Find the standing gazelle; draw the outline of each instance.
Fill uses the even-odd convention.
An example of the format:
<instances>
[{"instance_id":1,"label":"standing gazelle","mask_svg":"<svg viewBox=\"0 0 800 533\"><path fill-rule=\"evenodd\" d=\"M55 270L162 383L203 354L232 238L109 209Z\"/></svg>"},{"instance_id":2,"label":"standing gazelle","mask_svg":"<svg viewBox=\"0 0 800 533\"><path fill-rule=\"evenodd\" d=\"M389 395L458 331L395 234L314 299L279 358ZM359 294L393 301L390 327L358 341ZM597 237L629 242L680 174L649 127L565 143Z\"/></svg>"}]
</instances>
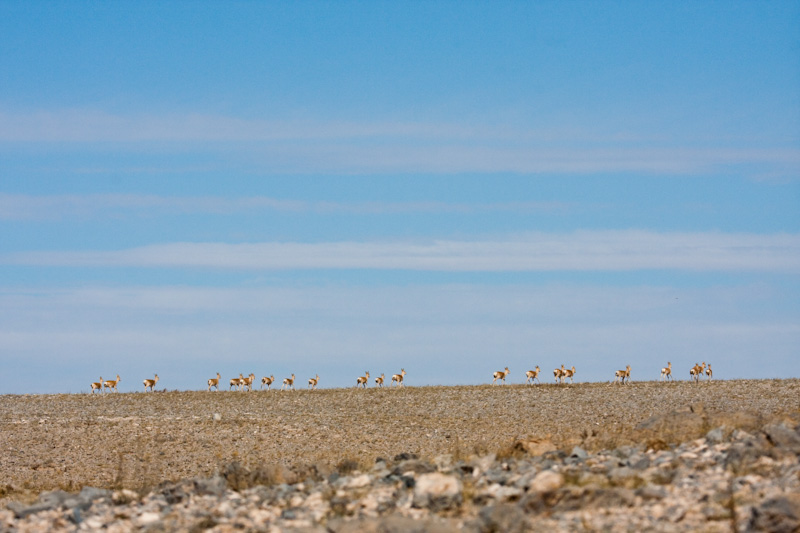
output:
<instances>
[{"instance_id":1,"label":"standing gazelle","mask_svg":"<svg viewBox=\"0 0 800 533\"><path fill-rule=\"evenodd\" d=\"M98 382L92 382L91 385L91 389L92 389L91 393L94 394L95 391L98 390L102 393L104 392L103 385L103 381L102 377L100 377Z\"/></svg>"},{"instance_id":2,"label":"standing gazelle","mask_svg":"<svg viewBox=\"0 0 800 533\"><path fill-rule=\"evenodd\" d=\"M107 380L103 382L103 385L104 389L109 388L107 389L112 389L116 392L118 392L117 387L118 383L121 379L119 375L117 373L116 380Z\"/></svg>"},{"instance_id":3,"label":"standing gazelle","mask_svg":"<svg viewBox=\"0 0 800 533\"><path fill-rule=\"evenodd\" d=\"M289 387L294 391L295 389L294 384L295 378L295 374L292 374L290 378L285 378L283 381L282 389L283 391L285 387Z\"/></svg>"},{"instance_id":4,"label":"standing gazelle","mask_svg":"<svg viewBox=\"0 0 800 533\"><path fill-rule=\"evenodd\" d=\"M500 371L497 371L493 373L493 380L492 384L495 385L497 380L499 379L504 383L507 376L510 372L508 367L506 366L504 370Z\"/></svg>"},{"instance_id":5,"label":"standing gazelle","mask_svg":"<svg viewBox=\"0 0 800 533\"><path fill-rule=\"evenodd\" d=\"M248 391L252 391L252 384L255 379L255 375L254 373L250 373L247 377L242 378L242 389L247 388Z\"/></svg>"},{"instance_id":6,"label":"standing gazelle","mask_svg":"<svg viewBox=\"0 0 800 533\"><path fill-rule=\"evenodd\" d=\"M526 376L527 378L526 383L534 384L532 383L535 381L539 381L540 385L541 383L538 377L538 376L540 372L540 367L537 365L535 369L536 370L532 370L526 371Z\"/></svg>"},{"instance_id":7,"label":"standing gazelle","mask_svg":"<svg viewBox=\"0 0 800 533\"><path fill-rule=\"evenodd\" d=\"M576 371L574 365L573 365L571 369L566 369L564 370L563 379L569 378L572 385L573 382L574 384L573 378Z\"/></svg>"},{"instance_id":8,"label":"standing gazelle","mask_svg":"<svg viewBox=\"0 0 800 533\"><path fill-rule=\"evenodd\" d=\"M315 390L317 386L319 378L318 373L314 378L310 378L308 381L308 385L309 389Z\"/></svg>"},{"instance_id":9,"label":"standing gazelle","mask_svg":"<svg viewBox=\"0 0 800 533\"><path fill-rule=\"evenodd\" d=\"M705 371L707 378L708 381L711 381L713 373L711 368L711 364L709 363Z\"/></svg>"},{"instance_id":10,"label":"standing gazelle","mask_svg":"<svg viewBox=\"0 0 800 533\"><path fill-rule=\"evenodd\" d=\"M268 377L262 377L261 383L261 387L262 391L265 384L268 388L268 390L271 390L271 386L275 380L274 375L272 375Z\"/></svg>"},{"instance_id":11,"label":"standing gazelle","mask_svg":"<svg viewBox=\"0 0 800 533\"><path fill-rule=\"evenodd\" d=\"M667 380L673 380L672 371L672 367L671 362L668 362L667 367L663 367L661 370L660 381L662 380L666 381Z\"/></svg>"},{"instance_id":12,"label":"standing gazelle","mask_svg":"<svg viewBox=\"0 0 800 533\"><path fill-rule=\"evenodd\" d=\"M385 380L385 377L383 373L378 377L374 379L377 387L383 387L383 384Z\"/></svg>"},{"instance_id":13,"label":"standing gazelle","mask_svg":"<svg viewBox=\"0 0 800 533\"><path fill-rule=\"evenodd\" d=\"M147 392L148 388L152 391L154 391L155 386L159 380L159 377L156 373L154 379L145 379L143 382L145 388L145 392Z\"/></svg>"},{"instance_id":14,"label":"standing gazelle","mask_svg":"<svg viewBox=\"0 0 800 533\"><path fill-rule=\"evenodd\" d=\"M405 370L401 368L401 373L399 374L394 374L391 379L391 386L395 385L396 382L398 386L403 386L403 381L406 374Z\"/></svg>"},{"instance_id":15,"label":"standing gazelle","mask_svg":"<svg viewBox=\"0 0 800 533\"><path fill-rule=\"evenodd\" d=\"M625 370L619 370L615 372L615 383L620 382L618 383L625 384L627 379L628 383L630 379L631 366L627 365Z\"/></svg>"},{"instance_id":16,"label":"standing gazelle","mask_svg":"<svg viewBox=\"0 0 800 533\"><path fill-rule=\"evenodd\" d=\"M366 389L370 375L368 371L365 371L365 376L362 376L357 378L357 382L355 387L357 388L361 386Z\"/></svg>"},{"instance_id":17,"label":"standing gazelle","mask_svg":"<svg viewBox=\"0 0 800 533\"><path fill-rule=\"evenodd\" d=\"M212 387L215 387L218 392L219 388L219 382L221 378L221 376L219 372L216 373L216 378L210 378L207 380L208 386L208 391L210 391Z\"/></svg>"},{"instance_id":18,"label":"standing gazelle","mask_svg":"<svg viewBox=\"0 0 800 533\"><path fill-rule=\"evenodd\" d=\"M565 375L566 370L564 365L562 363L561 368L558 368L554 369L554 376L556 383L563 383Z\"/></svg>"}]
</instances>

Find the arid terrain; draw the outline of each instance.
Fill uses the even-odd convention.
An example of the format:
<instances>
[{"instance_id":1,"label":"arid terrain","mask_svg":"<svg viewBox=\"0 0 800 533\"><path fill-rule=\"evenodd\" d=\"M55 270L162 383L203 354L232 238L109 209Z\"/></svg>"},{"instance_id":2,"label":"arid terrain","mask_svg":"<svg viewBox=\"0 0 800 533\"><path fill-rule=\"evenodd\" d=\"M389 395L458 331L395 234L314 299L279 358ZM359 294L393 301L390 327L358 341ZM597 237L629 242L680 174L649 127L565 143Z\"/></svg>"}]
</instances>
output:
<instances>
[{"instance_id":1,"label":"arid terrain","mask_svg":"<svg viewBox=\"0 0 800 533\"><path fill-rule=\"evenodd\" d=\"M146 490L163 481L213 475L235 460L247 468L269 465L280 468L286 477L302 476L303 469L334 470L344 464L368 469L377 459L409 452L428 459L445 453L460 458L507 451L518 437L547 438L564 451L578 445L592 451L652 440L675 443L695 438L720 425L752 429L778 416L796 416L800 410L800 379L660 383L638 381L624 386L605 383L483 386L426 387L237 392L175 392L0 396L0 469L4 474L0 503L55 489L75 491L84 486ZM703 424L636 428L649 417L691 407L703 406Z\"/></svg>"}]
</instances>

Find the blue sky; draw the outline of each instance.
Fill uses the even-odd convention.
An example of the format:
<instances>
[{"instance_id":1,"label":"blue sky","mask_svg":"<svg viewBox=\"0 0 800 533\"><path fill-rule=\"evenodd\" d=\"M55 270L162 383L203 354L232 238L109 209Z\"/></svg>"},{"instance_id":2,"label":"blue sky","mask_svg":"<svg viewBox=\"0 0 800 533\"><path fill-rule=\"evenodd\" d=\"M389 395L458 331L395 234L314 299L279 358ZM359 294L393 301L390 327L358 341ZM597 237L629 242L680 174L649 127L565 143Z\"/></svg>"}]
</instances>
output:
<instances>
[{"instance_id":1,"label":"blue sky","mask_svg":"<svg viewBox=\"0 0 800 533\"><path fill-rule=\"evenodd\" d=\"M156 372L167 389L199 389L214 373L321 377L320 386L350 386L363 371L392 374L405 367L410 384L483 383L499 368L511 367L510 382L524 382L524 369L576 365L580 381L607 381L628 363L634 379L655 379L668 360L682 379L696 361L711 361L719 378L800 376L800 35L800 6L795 2L303 2L114 2L2 2L0 6L0 361L0 393L89 391L89 381L121 374L120 390L140 390L141 380Z\"/></svg>"}]
</instances>

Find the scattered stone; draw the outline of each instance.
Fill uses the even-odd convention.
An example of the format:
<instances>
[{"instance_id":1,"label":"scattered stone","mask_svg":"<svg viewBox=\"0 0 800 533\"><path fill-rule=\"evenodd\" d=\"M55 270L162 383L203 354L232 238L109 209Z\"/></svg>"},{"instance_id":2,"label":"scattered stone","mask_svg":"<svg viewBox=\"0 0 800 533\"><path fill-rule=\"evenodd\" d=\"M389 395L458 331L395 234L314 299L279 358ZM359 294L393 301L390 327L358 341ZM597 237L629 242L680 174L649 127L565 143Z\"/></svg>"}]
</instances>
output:
<instances>
[{"instance_id":1,"label":"scattered stone","mask_svg":"<svg viewBox=\"0 0 800 533\"><path fill-rule=\"evenodd\" d=\"M539 531L560 532L588 530L607 531L751 531L800 532L800 457L795 451L800 443L797 427L781 422L750 433L717 427L699 438L668 449L654 449L648 446L628 446L592 453L575 446L570 454L557 450L500 459L491 454L460 462L448 455L429 461L410 454L399 454L394 461L379 460L369 472L307 473L306 479L270 475L232 463L217 476L164 483L144 497L126 489L113 491L85 486L80 492L44 491L32 505L12 502L0 511L0 530L33 532L106 530L111 531L271 531L399 533L464 531L470 533ZM529 447L551 448L552 443L528 438ZM677 416L701 416L702 409L679 411Z\"/></svg>"},{"instance_id":2,"label":"scattered stone","mask_svg":"<svg viewBox=\"0 0 800 533\"><path fill-rule=\"evenodd\" d=\"M547 470L539 473L533 478L527 488L529 492L538 493L546 493L556 491L564 485L564 476L551 470Z\"/></svg>"},{"instance_id":3,"label":"scattered stone","mask_svg":"<svg viewBox=\"0 0 800 533\"><path fill-rule=\"evenodd\" d=\"M448 509L460 505L462 500L462 483L457 477L438 473L422 474L415 482L413 504L417 507L427 507L435 510Z\"/></svg>"},{"instance_id":4,"label":"scattered stone","mask_svg":"<svg viewBox=\"0 0 800 533\"><path fill-rule=\"evenodd\" d=\"M794 493L768 499L764 501L758 506L753 509L753 513L750 528L756 531L769 531L775 533L791 533L800 531L800 494Z\"/></svg>"}]
</instances>

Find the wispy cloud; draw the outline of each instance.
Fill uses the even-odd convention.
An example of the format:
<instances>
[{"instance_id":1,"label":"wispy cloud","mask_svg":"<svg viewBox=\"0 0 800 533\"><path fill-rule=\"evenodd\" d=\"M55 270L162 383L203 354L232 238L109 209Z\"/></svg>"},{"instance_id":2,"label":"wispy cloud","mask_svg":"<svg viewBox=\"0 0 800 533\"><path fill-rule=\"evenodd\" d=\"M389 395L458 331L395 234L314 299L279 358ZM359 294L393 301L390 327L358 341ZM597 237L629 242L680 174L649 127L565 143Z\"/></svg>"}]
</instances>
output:
<instances>
[{"instance_id":1,"label":"wispy cloud","mask_svg":"<svg viewBox=\"0 0 800 533\"><path fill-rule=\"evenodd\" d=\"M505 202L463 203L428 201L424 202L348 202L288 200L262 196L233 198L219 197L173 197L154 195L110 194L68 195L31 195L0 193L0 220L26 220L55 219L71 217L94 217L111 213L115 216L158 213L179 214L235 214L272 211L287 212L371 214L424 213L466 213L555 211L569 209L569 204L561 202Z\"/></svg>"},{"instance_id":2,"label":"wispy cloud","mask_svg":"<svg viewBox=\"0 0 800 533\"><path fill-rule=\"evenodd\" d=\"M182 151L193 149L223 153L255 168L287 173L327 172L332 173L373 173L418 172L450 173L475 172L561 173L638 172L660 174L688 174L729 172L732 168L759 177L767 176L796 178L800 173L800 148L788 145L739 142L732 147L729 140L694 142L684 139L664 139L662 134L654 135L547 127L531 128L516 126L448 122L390 121L358 122L314 120L264 120L201 114L167 115L117 115L91 110L59 110L48 112L16 113L0 112L0 143L73 143L75 151L98 145L118 144L118 149L147 151L154 142L162 152L164 142L179 145Z\"/></svg>"},{"instance_id":3,"label":"wispy cloud","mask_svg":"<svg viewBox=\"0 0 800 533\"><path fill-rule=\"evenodd\" d=\"M800 234L693 233L659 233L644 231L579 231L565 234L538 233L489 241L463 241L447 240L403 242L330 242L316 243L278 242L233 244L223 243L172 243L146 246L114 251L38 251L0 255L0 264L38 266L91 267L190 268L267 270L308 269L360 269L474 272L686 270L693 271L761 271L800 272Z\"/></svg>"}]
</instances>

